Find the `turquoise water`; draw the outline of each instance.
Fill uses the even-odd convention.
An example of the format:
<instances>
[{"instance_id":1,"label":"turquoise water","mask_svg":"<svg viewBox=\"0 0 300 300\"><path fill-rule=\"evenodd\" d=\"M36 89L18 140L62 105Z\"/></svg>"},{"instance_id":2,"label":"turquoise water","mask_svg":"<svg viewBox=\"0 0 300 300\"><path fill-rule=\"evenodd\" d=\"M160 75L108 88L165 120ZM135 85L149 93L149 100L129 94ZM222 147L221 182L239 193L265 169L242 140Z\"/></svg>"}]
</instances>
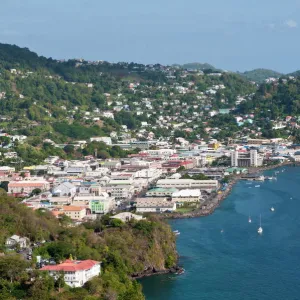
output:
<instances>
[{"instance_id":1,"label":"turquoise water","mask_svg":"<svg viewBox=\"0 0 300 300\"><path fill-rule=\"evenodd\" d=\"M300 167L287 167L285 172L280 173L277 180L250 184L239 182L234 188L231 194L212 215L202 218L176 220L170 222L174 230L178 229L181 233L177 241L177 248L180 255L180 263L186 270L185 274L179 276L173 275L162 275L150 277L141 280L147 300L187 299L224 300L245 300L270 299L274 300L291 299L300 299ZM257 233L260 213L262 217L263 235ZM249 214L251 215L252 223L248 223ZM274 171L269 171L264 174L271 175ZM273 205L276 212L269 211ZM259 183L261 187L254 187Z\"/></svg>"}]
</instances>

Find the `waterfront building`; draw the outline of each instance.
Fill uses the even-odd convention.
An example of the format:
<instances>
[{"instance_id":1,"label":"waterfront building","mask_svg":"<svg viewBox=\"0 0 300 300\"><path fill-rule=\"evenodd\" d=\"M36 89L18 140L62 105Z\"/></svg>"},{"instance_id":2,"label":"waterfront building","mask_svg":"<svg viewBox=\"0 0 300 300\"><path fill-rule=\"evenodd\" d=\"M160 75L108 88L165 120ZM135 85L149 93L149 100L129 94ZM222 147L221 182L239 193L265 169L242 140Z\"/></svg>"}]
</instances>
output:
<instances>
[{"instance_id":1,"label":"waterfront building","mask_svg":"<svg viewBox=\"0 0 300 300\"><path fill-rule=\"evenodd\" d=\"M154 188L149 190L148 190L146 194L147 197L167 197L167 196L171 197L173 193L178 191L178 189L174 188Z\"/></svg>"},{"instance_id":2,"label":"waterfront building","mask_svg":"<svg viewBox=\"0 0 300 300\"><path fill-rule=\"evenodd\" d=\"M203 180L183 179L160 179L162 180L158 180L156 185L157 187L168 188L174 187L180 189L185 189L189 188L189 189L193 188L202 189L217 189L219 185L218 181L216 180Z\"/></svg>"},{"instance_id":3,"label":"waterfront building","mask_svg":"<svg viewBox=\"0 0 300 300\"><path fill-rule=\"evenodd\" d=\"M177 203L196 202L200 202L201 200L201 193L200 189L184 189L173 193L172 196L172 201L176 202Z\"/></svg>"},{"instance_id":4,"label":"waterfront building","mask_svg":"<svg viewBox=\"0 0 300 300\"><path fill-rule=\"evenodd\" d=\"M243 152L236 151L232 151L231 154L231 166L234 167L256 167L261 166L263 162L263 158L260 156L258 154L257 150L252 150Z\"/></svg>"}]
</instances>

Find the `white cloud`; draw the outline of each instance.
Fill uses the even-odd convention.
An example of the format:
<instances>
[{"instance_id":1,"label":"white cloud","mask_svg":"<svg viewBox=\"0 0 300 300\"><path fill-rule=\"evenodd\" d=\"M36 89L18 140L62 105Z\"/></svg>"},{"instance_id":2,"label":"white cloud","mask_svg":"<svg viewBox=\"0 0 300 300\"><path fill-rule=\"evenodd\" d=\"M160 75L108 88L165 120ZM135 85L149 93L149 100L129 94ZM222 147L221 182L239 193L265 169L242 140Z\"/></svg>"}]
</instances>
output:
<instances>
[{"instance_id":1,"label":"white cloud","mask_svg":"<svg viewBox=\"0 0 300 300\"><path fill-rule=\"evenodd\" d=\"M296 28L298 25L296 21L291 19L289 21L288 19L285 23L285 25L289 27L290 28Z\"/></svg>"}]
</instances>

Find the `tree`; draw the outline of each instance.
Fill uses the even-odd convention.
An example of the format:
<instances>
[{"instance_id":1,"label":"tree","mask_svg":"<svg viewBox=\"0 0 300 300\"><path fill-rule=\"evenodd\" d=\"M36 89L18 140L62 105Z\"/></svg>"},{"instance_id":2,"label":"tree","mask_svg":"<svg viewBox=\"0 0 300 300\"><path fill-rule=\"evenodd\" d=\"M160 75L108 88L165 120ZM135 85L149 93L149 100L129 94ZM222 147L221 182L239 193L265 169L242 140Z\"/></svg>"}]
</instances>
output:
<instances>
[{"instance_id":1,"label":"tree","mask_svg":"<svg viewBox=\"0 0 300 300\"><path fill-rule=\"evenodd\" d=\"M31 194L34 195L38 195L42 192L41 189L37 188L33 190Z\"/></svg>"},{"instance_id":2,"label":"tree","mask_svg":"<svg viewBox=\"0 0 300 300\"><path fill-rule=\"evenodd\" d=\"M60 293L61 288L64 287L65 283L64 276L64 272L61 271L60 273L59 271L59 275L54 284L55 288L57 288Z\"/></svg>"},{"instance_id":3,"label":"tree","mask_svg":"<svg viewBox=\"0 0 300 300\"><path fill-rule=\"evenodd\" d=\"M66 154L71 155L73 155L75 150L75 147L72 145L67 145L64 147L64 152L65 150Z\"/></svg>"},{"instance_id":4,"label":"tree","mask_svg":"<svg viewBox=\"0 0 300 300\"><path fill-rule=\"evenodd\" d=\"M12 282L16 280L23 273L28 265L26 261L18 255L5 255L7 256L0 257L0 278L9 279L11 283Z\"/></svg>"},{"instance_id":5,"label":"tree","mask_svg":"<svg viewBox=\"0 0 300 300\"><path fill-rule=\"evenodd\" d=\"M2 181L0 184L0 188L3 188L7 193L8 191L8 187L9 181Z\"/></svg>"}]
</instances>

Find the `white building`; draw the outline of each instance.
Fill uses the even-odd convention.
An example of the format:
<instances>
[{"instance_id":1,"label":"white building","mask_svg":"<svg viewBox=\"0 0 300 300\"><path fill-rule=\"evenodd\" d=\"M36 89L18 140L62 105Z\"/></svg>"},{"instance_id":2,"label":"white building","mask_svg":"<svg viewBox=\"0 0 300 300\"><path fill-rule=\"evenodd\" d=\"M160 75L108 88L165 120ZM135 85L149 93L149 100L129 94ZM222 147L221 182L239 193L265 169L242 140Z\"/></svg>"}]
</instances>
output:
<instances>
[{"instance_id":1,"label":"white building","mask_svg":"<svg viewBox=\"0 0 300 300\"><path fill-rule=\"evenodd\" d=\"M258 155L257 150L251 150L248 152L231 151L231 166L234 167L256 167L261 166L263 162L263 158Z\"/></svg>"},{"instance_id":2,"label":"white building","mask_svg":"<svg viewBox=\"0 0 300 300\"><path fill-rule=\"evenodd\" d=\"M172 212L176 210L176 202L171 201L167 201L166 198L139 198L137 199L136 200L136 212L139 213L153 212L157 213L166 212Z\"/></svg>"},{"instance_id":3,"label":"white building","mask_svg":"<svg viewBox=\"0 0 300 300\"><path fill-rule=\"evenodd\" d=\"M12 248L18 246L21 248L26 248L29 244L30 242L28 238L26 237L21 237L17 235L14 235L10 237L6 240L6 246L10 248Z\"/></svg>"},{"instance_id":4,"label":"white building","mask_svg":"<svg viewBox=\"0 0 300 300\"><path fill-rule=\"evenodd\" d=\"M93 137L89 139L91 140L89 141L94 142L92 141L99 142L103 142L108 145L112 145L112 141L111 137Z\"/></svg>"},{"instance_id":5,"label":"white building","mask_svg":"<svg viewBox=\"0 0 300 300\"><path fill-rule=\"evenodd\" d=\"M157 187L166 188L170 188L172 187L180 189L192 189L190 188L199 189L217 189L219 184L217 180L203 180L183 179L162 179L158 180L156 185Z\"/></svg>"},{"instance_id":6,"label":"white building","mask_svg":"<svg viewBox=\"0 0 300 300\"><path fill-rule=\"evenodd\" d=\"M172 196L172 201L175 201L176 203L191 202L200 202L201 200L201 193L200 189L184 189L173 193Z\"/></svg>"},{"instance_id":7,"label":"white building","mask_svg":"<svg viewBox=\"0 0 300 300\"><path fill-rule=\"evenodd\" d=\"M92 260L77 261L71 260L66 260L65 262L57 265L49 265L44 267L39 270L42 271L48 271L49 275L57 279L62 271L64 274L64 280L67 285L71 287L81 287L88 281L94 277L98 276L101 272L101 262L96 261Z\"/></svg>"}]
</instances>

